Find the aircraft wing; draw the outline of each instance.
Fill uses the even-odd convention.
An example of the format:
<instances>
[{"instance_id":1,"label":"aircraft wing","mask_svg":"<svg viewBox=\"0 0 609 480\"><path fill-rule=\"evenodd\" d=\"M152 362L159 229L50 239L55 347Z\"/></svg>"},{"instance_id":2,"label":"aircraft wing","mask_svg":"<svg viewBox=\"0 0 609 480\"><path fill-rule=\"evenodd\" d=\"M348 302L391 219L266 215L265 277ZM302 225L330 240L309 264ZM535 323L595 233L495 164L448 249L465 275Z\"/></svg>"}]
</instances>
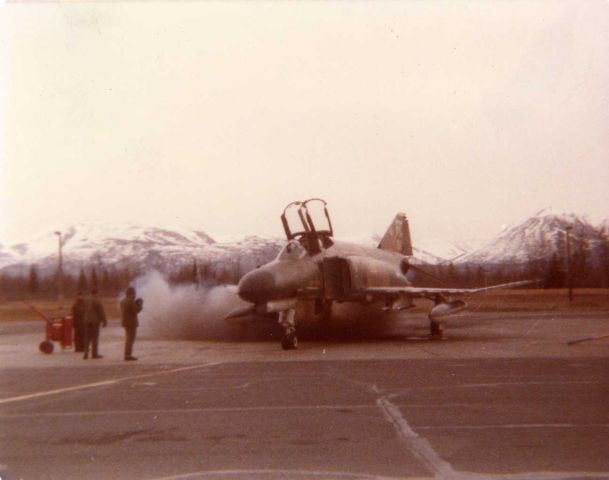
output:
<instances>
[{"instance_id":1,"label":"aircraft wing","mask_svg":"<svg viewBox=\"0 0 609 480\"><path fill-rule=\"evenodd\" d=\"M486 287L476 288L448 288L444 287L440 288L416 287L407 286L403 287L370 287L362 289L361 292L365 294L379 295L402 295L413 298L428 297L432 297L435 295L459 295L471 293L477 293L491 290L509 288L531 284L536 281L526 280L495 285Z\"/></svg>"}]
</instances>

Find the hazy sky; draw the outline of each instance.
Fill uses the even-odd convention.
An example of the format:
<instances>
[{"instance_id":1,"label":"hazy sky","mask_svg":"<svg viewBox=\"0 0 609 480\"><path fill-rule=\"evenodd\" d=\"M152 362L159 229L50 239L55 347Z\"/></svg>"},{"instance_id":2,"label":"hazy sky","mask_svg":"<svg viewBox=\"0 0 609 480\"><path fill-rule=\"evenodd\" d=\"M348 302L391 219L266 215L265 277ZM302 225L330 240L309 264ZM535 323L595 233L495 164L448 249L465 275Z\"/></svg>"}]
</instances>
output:
<instances>
[{"instance_id":1,"label":"hazy sky","mask_svg":"<svg viewBox=\"0 0 609 480\"><path fill-rule=\"evenodd\" d=\"M285 203L317 195L328 200L337 237L383 232L398 210L409 214L414 239L439 237L453 240L493 236L504 225L521 220L543 208L587 214L595 221L609 217L609 1L585 2L420 2L217 2L11 3L0 6L0 79L1 125L0 242L6 245L59 225L85 220L117 221L201 228L213 236L241 234L283 235L278 217Z\"/></svg>"}]
</instances>

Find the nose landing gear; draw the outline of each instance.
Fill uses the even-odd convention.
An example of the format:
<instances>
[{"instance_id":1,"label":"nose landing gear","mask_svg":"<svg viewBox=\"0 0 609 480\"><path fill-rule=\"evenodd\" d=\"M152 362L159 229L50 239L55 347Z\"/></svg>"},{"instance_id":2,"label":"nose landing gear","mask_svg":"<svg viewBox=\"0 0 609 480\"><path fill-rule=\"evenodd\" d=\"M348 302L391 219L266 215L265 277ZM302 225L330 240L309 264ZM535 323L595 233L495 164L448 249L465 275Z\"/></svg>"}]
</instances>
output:
<instances>
[{"instance_id":1,"label":"nose landing gear","mask_svg":"<svg viewBox=\"0 0 609 480\"><path fill-rule=\"evenodd\" d=\"M284 329L284 335L281 342L283 350L292 350L297 348L298 344L296 333L295 309L287 309L279 312L278 322Z\"/></svg>"}]
</instances>

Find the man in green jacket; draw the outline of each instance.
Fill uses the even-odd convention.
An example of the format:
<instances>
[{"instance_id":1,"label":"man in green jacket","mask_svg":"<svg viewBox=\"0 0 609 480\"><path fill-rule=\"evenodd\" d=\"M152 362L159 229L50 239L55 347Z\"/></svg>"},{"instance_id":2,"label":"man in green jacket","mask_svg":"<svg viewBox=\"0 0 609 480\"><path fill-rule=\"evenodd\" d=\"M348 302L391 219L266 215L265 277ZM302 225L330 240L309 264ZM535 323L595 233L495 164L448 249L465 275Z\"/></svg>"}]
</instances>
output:
<instances>
[{"instance_id":1,"label":"man in green jacket","mask_svg":"<svg viewBox=\"0 0 609 480\"><path fill-rule=\"evenodd\" d=\"M132 287L127 288L125 296L120 303L121 314L122 318L122 325L125 330L126 337L125 342L124 361L133 361L138 359L132 355L133 345L135 340L137 327L138 327L138 313L143 309L143 300L140 298L136 298L136 290Z\"/></svg>"},{"instance_id":2,"label":"man in green jacket","mask_svg":"<svg viewBox=\"0 0 609 480\"><path fill-rule=\"evenodd\" d=\"M84 336L85 332L84 319L86 312L87 303L83 297L83 292L78 291L73 305L72 306L72 314L74 333L74 344L75 352L84 352Z\"/></svg>"},{"instance_id":3,"label":"man in green jacket","mask_svg":"<svg viewBox=\"0 0 609 480\"><path fill-rule=\"evenodd\" d=\"M85 332L84 339L84 354L83 358L87 360L89 353L89 347L91 346L92 359L97 359L104 358L98 354L98 345L100 324L106 327L107 325L107 321L104 309L102 303L97 297L98 290L94 287L91 291L91 296L87 301L84 319L84 327Z\"/></svg>"}]
</instances>

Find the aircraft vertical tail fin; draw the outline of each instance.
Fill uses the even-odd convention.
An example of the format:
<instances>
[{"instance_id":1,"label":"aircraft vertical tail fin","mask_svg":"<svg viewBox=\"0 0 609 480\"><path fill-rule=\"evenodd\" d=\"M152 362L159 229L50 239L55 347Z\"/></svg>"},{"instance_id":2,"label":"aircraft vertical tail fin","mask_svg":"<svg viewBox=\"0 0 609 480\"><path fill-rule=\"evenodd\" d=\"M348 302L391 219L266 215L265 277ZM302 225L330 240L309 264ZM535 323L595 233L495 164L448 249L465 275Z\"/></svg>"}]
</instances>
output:
<instances>
[{"instance_id":1,"label":"aircraft vertical tail fin","mask_svg":"<svg viewBox=\"0 0 609 480\"><path fill-rule=\"evenodd\" d=\"M407 256L412 256L413 254L411 239L408 220L404 213L398 213L389 227L378 246L378 248L385 250L397 252Z\"/></svg>"}]
</instances>

